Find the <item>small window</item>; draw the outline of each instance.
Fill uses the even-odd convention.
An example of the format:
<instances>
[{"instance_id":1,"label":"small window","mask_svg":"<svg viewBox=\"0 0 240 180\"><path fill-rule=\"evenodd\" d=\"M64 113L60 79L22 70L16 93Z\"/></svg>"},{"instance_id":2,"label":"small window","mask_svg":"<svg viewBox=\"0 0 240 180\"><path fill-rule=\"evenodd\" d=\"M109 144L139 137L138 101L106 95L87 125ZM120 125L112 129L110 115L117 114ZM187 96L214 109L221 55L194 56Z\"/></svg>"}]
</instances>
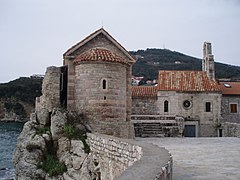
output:
<instances>
[{"instance_id":1,"label":"small window","mask_svg":"<svg viewBox=\"0 0 240 180\"><path fill-rule=\"evenodd\" d=\"M107 88L107 80L106 79L102 79L101 85L103 90L106 90Z\"/></svg>"},{"instance_id":2,"label":"small window","mask_svg":"<svg viewBox=\"0 0 240 180\"><path fill-rule=\"evenodd\" d=\"M205 112L211 112L211 102L206 102L205 105Z\"/></svg>"},{"instance_id":3,"label":"small window","mask_svg":"<svg viewBox=\"0 0 240 180\"><path fill-rule=\"evenodd\" d=\"M230 104L230 113L237 113L237 104Z\"/></svg>"},{"instance_id":4,"label":"small window","mask_svg":"<svg viewBox=\"0 0 240 180\"><path fill-rule=\"evenodd\" d=\"M164 112L168 112L169 110L168 104L169 106L169 104L167 100L165 101L164 102Z\"/></svg>"},{"instance_id":5,"label":"small window","mask_svg":"<svg viewBox=\"0 0 240 180\"><path fill-rule=\"evenodd\" d=\"M190 100L185 100L183 103L183 107L186 109L190 109L192 106L192 104Z\"/></svg>"}]
</instances>

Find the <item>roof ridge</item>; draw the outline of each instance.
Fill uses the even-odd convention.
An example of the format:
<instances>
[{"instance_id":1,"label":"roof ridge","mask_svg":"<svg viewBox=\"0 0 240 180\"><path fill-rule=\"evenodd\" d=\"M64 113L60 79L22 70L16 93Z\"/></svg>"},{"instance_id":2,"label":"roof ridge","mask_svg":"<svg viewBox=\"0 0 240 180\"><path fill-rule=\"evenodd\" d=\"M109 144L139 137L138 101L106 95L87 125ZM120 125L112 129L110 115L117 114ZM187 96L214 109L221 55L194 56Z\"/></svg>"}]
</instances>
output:
<instances>
[{"instance_id":1,"label":"roof ridge","mask_svg":"<svg viewBox=\"0 0 240 180\"><path fill-rule=\"evenodd\" d=\"M134 63L135 61L135 60L121 44L114 38L102 27L101 28L92 33L85 38L81 41L76 44L67 50L63 55L63 57L65 57L72 53L73 52L86 43L101 33L102 33L117 47L130 59L130 62Z\"/></svg>"}]
</instances>

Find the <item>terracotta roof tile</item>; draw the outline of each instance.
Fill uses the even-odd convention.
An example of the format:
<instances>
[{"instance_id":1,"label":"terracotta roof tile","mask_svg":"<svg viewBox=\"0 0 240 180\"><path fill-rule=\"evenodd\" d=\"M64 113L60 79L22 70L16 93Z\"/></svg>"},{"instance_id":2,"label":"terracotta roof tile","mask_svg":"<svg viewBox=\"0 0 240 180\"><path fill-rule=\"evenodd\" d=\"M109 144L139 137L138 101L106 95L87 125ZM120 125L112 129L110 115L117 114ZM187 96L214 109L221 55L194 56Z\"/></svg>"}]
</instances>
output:
<instances>
[{"instance_id":1,"label":"terracotta roof tile","mask_svg":"<svg viewBox=\"0 0 240 180\"><path fill-rule=\"evenodd\" d=\"M157 90L162 91L169 91L190 92L214 92L219 91L220 93L220 90L216 81L213 81L208 78L206 72L202 71L159 71L158 82Z\"/></svg>"},{"instance_id":2,"label":"terracotta roof tile","mask_svg":"<svg viewBox=\"0 0 240 180\"><path fill-rule=\"evenodd\" d=\"M223 95L240 95L240 82L221 82L219 83L219 87L221 90Z\"/></svg>"},{"instance_id":3,"label":"terracotta roof tile","mask_svg":"<svg viewBox=\"0 0 240 180\"><path fill-rule=\"evenodd\" d=\"M73 62L76 64L83 61L102 61L117 62L127 64L127 61L123 59L123 58L112 52L106 49L100 48L93 48L95 49L90 49L90 50L79 55L75 58Z\"/></svg>"},{"instance_id":4,"label":"terracotta roof tile","mask_svg":"<svg viewBox=\"0 0 240 180\"><path fill-rule=\"evenodd\" d=\"M135 97L153 97L157 96L157 87L155 86L132 86L132 96Z\"/></svg>"}]
</instances>

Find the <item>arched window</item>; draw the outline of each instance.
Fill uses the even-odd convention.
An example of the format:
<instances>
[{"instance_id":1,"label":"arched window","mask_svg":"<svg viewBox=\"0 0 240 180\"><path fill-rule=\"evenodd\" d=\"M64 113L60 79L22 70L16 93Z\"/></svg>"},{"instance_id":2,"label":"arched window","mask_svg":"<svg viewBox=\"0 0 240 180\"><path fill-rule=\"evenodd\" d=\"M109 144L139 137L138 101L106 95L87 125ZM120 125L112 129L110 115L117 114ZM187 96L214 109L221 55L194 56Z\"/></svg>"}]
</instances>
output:
<instances>
[{"instance_id":1,"label":"arched window","mask_svg":"<svg viewBox=\"0 0 240 180\"><path fill-rule=\"evenodd\" d=\"M169 110L169 104L167 100L165 100L164 103L164 112L168 112Z\"/></svg>"},{"instance_id":2,"label":"arched window","mask_svg":"<svg viewBox=\"0 0 240 180\"><path fill-rule=\"evenodd\" d=\"M108 80L104 79L102 81L102 89L105 90L107 89L107 81Z\"/></svg>"}]
</instances>

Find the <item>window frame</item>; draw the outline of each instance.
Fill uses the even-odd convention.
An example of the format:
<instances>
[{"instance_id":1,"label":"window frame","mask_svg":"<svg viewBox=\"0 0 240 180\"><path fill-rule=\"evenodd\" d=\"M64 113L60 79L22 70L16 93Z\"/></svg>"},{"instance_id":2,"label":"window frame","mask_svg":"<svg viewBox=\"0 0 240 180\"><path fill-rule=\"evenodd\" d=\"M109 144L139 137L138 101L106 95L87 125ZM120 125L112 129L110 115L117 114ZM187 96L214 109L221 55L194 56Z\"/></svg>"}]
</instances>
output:
<instances>
[{"instance_id":1,"label":"window frame","mask_svg":"<svg viewBox=\"0 0 240 180\"><path fill-rule=\"evenodd\" d=\"M212 102L208 101L206 101L205 104L205 112L212 112L212 108L213 110L212 106ZM206 105L209 104L209 106ZM208 108L209 108L209 109L208 110Z\"/></svg>"},{"instance_id":2,"label":"window frame","mask_svg":"<svg viewBox=\"0 0 240 180\"><path fill-rule=\"evenodd\" d=\"M164 113L168 113L169 111L169 101L167 100L165 100L163 104L164 106L163 111L164 109Z\"/></svg>"},{"instance_id":3,"label":"window frame","mask_svg":"<svg viewBox=\"0 0 240 180\"><path fill-rule=\"evenodd\" d=\"M238 113L238 103L231 103L229 104L229 113L233 114ZM236 111L233 111L233 109ZM233 106L234 108L232 109ZM234 107L235 106L235 107Z\"/></svg>"},{"instance_id":4,"label":"window frame","mask_svg":"<svg viewBox=\"0 0 240 180\"><path fill-rule=\"evenodd\" d=\"M105 91L108 90L108 82L106 78L102 78L101 81L101 85L100 83L101 90Z\"/></svg>"}]
</instances>

